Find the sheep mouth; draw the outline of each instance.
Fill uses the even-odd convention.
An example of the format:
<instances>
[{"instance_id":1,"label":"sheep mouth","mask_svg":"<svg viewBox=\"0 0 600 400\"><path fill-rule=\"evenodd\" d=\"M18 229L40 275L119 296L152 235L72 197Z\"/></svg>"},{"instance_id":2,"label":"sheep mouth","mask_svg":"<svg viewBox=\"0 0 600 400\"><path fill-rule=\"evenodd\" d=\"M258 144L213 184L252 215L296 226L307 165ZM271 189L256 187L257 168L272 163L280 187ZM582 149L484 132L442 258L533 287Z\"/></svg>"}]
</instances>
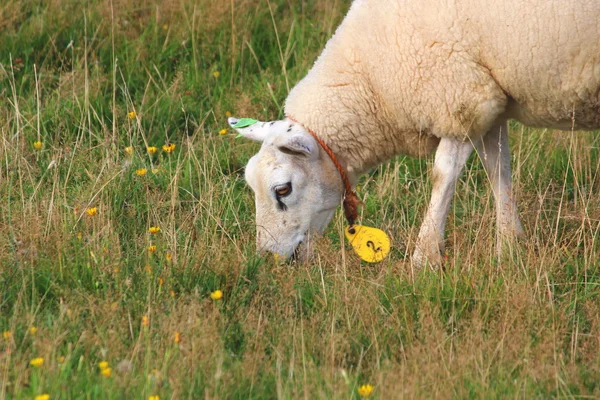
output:
<instances>
[{"instance_id":1,"label":"sheep mouth","mask_svg":"<svg viewBox=\"0 0 600 400\"><path fill-rule=\"evenodd\" d=\"M295 249L294 249L290 258L290 260L295 262L299 262L303 260L302 249L301 249L303 242L304 241L300 241L297 245Z\"/></svg>"},{"instance_id":2,"label":"sheep mouth","mask_svg":"<svg viewBox=\"0 0 600 400\"><path fill-rule=\"evenodd\" d=\"M264 247L257 250L259 254L272 254L276 262L277 263L292 264L292 263L305 261L308 257L307 235L305 234L298 239L300 239L290 250L283 251L275 246L270 249Z\"/></svg>"},{"instance_id":3,"label":"sheep mouth","mask_svg":"<svg viewBox=\"0 0 600 400\"><path fill-rule=\"evenodd\" d=\"M302 240L300 240L292 252L291 256L290 256L289 260L295 262L304 262L310 258L310 242L308 232L302 236Z\"/></svg>"}]
</instances>

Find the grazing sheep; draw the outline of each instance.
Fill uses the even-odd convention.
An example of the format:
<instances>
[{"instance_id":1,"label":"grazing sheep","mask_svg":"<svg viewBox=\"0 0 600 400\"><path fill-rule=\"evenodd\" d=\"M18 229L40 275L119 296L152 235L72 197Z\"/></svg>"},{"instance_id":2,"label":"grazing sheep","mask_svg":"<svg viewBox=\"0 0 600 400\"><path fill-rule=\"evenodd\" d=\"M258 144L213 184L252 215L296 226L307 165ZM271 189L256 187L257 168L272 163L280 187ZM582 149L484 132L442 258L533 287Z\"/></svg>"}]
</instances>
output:
<instances>
[{"instance_id":1,"label":"grazing sheep","mask_svg":"<svg viewBox=\"0 0 600 400\"><path fill-rule=\"evenodd\" d=\"M260 152L249 160L245 177L256 194L257 248L289 257L301 248L301 255L308 255L310 234L323 232L346 191L338 170L315 136L331 149L351 183L355 184L360 174L398 154L425 156L436 149L432 178L433 182L432 197L419 234L413 259L418 264L441 262L445 223L456 182L473 148L479 153L492 186L496 204L498 229L502 238L512 238L523 233L512 192L507 120L514 119L531 126L571 130L590 130L600 128L600 0L450 0L355 0L342 23L307 76L290 92L285 108L286 119L267 123L259 122L238 130L244 137L263 142ZM232 126L239 121L235 118L229 118Z\"/></svg>"}]
</instances>

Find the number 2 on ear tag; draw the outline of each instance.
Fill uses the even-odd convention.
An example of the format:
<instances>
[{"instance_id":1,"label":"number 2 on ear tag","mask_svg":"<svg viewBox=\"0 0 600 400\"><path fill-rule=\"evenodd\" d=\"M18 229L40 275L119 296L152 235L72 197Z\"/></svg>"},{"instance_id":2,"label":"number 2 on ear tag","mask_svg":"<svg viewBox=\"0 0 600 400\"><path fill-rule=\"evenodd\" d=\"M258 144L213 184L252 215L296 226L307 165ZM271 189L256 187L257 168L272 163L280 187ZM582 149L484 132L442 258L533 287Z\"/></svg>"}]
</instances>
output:
<instances>
[{"instance_id":1,"label":"number 2 on ear tag","mask_svg":"<svg viewBox=\"0 0 600 400\"><path fill-rule=\"evenodd\" d=\"M346 227L345 232L346 237L360 258L365 261L371 263L376 263L381 261L389 254L390 248L390 240L386 233L379 229L358 225L354 225L352 228L355 233L350 233L350 227Z\"/></svg>"}]
</instances>

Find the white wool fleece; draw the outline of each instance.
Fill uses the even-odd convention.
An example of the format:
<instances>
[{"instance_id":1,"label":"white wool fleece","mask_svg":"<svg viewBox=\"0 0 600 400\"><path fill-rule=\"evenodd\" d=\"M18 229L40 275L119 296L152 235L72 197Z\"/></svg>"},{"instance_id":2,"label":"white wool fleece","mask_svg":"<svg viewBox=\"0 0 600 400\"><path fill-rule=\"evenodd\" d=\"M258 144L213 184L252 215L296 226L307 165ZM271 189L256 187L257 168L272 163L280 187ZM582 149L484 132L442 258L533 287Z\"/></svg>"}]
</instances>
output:
<instances>
[{"instance_id":1,"label":"white wool fleece","mask_svg":"<svg viewBox=\"0 0 600 400\"><path fill-rule=\"evenodd\" d=\"M397 154L427 155L437 146L441 138L472 140L479 138L501 119L514 118L528 125L572 129L592 129L600 127L600 0L391 0L357 0L308 75L292 90L286 102L285 112L318 134L358 174Z\"/></svg>"}]
</instances>

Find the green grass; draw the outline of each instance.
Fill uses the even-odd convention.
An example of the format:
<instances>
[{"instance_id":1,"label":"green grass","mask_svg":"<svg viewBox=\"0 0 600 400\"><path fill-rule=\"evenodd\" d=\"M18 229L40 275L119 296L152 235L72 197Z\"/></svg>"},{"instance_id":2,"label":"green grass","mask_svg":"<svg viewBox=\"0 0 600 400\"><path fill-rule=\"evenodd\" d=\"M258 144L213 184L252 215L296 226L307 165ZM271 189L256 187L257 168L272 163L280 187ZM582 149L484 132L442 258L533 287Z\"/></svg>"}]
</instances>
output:
<instances>
[{"instance_id":1,"label":"green grass","mask_svg":"<svg viewBox=\"0 0 600 400\"><path fill-rule=\"evenodd\" d=\"M368 382L375 386L373 398L592 398L600 396L600 249L596 238L600 230L599 134L595 133L563 133L511 125L515 189L528 239L497 259L491 195L480 162L472 158L456 192L447 233L448 261L444 271L412 270L409 258L431 190L427 176L431 161L400 157L361 178L362 221L390 232L394 246L390 258L377 266L361 263L342 240L343 219L340 212L318 246L318 257L308 265L280 265L254 255L253 197L243 180L243 167L258 145L217 133L226 127L226 112L268 120L280 118L287 92L308 70L348 8L349 1L301 2L223 2L208 0L151 3L9 0L0 7L0 332L0 398L25 399L48 393L51 399L194 398L268 399L273 398L358 398L357 387ZM110 362L112 377L100 375L99 361ZM218 289L224 292L222 300L211 300L210 293ZM28 363L37 356L45 359L38 369ZM172 154L160 150L168 142L177 145ZM147 153L147 145L160 148L154 156ZM159 234L149 234L150 226L161 226ZM94 217L85 211L97 207ZM145 167L144 177L134 172Z\"/></svg>"}]
</instances>

